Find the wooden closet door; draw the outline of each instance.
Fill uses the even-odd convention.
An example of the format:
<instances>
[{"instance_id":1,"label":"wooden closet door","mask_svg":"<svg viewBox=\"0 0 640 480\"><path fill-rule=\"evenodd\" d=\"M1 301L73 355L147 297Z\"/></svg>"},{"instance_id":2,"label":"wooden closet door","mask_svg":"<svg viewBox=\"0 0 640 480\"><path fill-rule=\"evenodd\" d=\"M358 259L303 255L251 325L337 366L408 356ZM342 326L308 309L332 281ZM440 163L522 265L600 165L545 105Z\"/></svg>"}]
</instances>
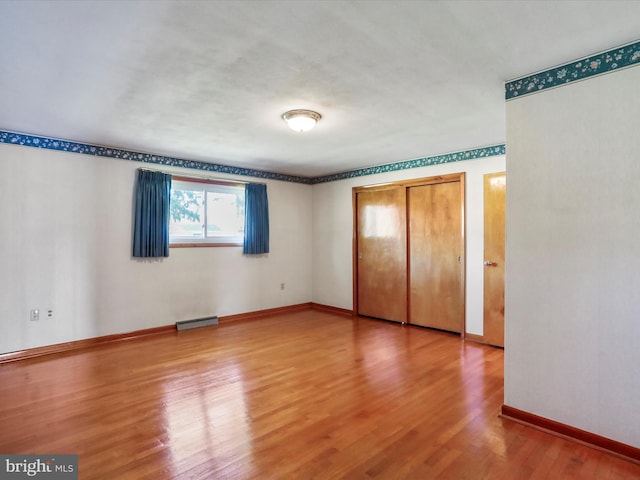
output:
<instances>
[{"instance_id":1,"label":"wooden closet door","mask_svg":"<svg viewBox=\"0 0 640 480\"><path fill-rule=\"evenodd\" d=\"M382 190L364 191L357 193L357 276L358 314L389 320L406 322L407 306L407 273L406 238L406 198L405 187Z\"/></svg>"},{"instance_id":2,"label":"wooden closet door","mask_svg":"<svg viewBox=\"0 0 640 480\"><path fill-rule=\"evenodd\" d=\"M415 324L461 333L463 327L464 311L462 280L462 259L463 253L461 187L460 182L450 182L412 187L408 189L409 243L409 283L410 287L409 302L409 322Z\"/></svg>"}]
</instances>

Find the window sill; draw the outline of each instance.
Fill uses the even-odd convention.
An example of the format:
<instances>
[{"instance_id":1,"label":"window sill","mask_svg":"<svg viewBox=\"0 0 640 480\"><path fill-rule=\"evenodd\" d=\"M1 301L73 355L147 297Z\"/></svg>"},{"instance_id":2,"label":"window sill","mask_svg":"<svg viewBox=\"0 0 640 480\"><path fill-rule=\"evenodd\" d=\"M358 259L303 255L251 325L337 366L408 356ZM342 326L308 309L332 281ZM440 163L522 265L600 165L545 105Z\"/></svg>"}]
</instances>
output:
<instances>
[{"instance_id":1,"label":"window sill","mask_svg":"<svg viewBox=\"0 0 640 480\"><path fill-rule=\"evenodd\" d=\"M170 248L189 248L210 247L241 247L244 245L241 243L174 243L169 245Z\"/></svg>"}]
</instances>

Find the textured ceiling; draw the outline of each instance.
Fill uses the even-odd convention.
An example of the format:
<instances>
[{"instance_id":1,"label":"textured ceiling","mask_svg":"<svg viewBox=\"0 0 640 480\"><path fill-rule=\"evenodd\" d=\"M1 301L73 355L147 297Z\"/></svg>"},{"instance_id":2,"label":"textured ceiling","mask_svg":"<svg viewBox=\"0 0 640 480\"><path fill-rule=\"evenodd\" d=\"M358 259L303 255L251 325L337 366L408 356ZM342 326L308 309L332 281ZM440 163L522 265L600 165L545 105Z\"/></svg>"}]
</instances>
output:
<instances>
[{"instance_id":1,"label":"textured ceiling","mask_svg":"<svg viewBox=\"0 0 640 480\"><path fill-rule=\"evenodd\" d=\"M0 129L183 158L310 177L490 145L505 143L505 81L639 39L640 1L320 1L0 1ZM303 135L289 130L279 116L291 108L310 108L324 115L315 130Z\"/></svg>"}]
</instances>

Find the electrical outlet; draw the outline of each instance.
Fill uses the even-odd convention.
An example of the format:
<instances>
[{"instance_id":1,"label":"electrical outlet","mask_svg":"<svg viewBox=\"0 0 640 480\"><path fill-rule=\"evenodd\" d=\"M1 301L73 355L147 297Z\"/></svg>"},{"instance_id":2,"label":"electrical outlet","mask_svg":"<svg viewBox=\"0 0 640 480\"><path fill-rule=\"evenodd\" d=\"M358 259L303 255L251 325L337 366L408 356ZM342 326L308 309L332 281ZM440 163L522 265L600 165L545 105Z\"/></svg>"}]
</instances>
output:
<instances>
[{"instance_id":1,"label":"electrical outlet","mask_svg":"<svg viewBox=\"0 0 640 480\"><path fill-rule=\"evenodd\" d=\"M50 307L47 311L47 317L48 319L52 319L54 315L53 312L53 311Z\"/></svg>"},{"instance_id":2,"label":"electrical outlet","mask_svg":"<svg viewBox=\"0 0 640 480\"><path fill-rule=\"evenodd\" d=\"M32 309L30 312L30 321L38 321L39 319L39 310L37 309Z\"/></svg>"},{"instance_id":3,"label":"electrical outlet","mask_svg":"<svg viewBox=\"0 0 640 480\"><path fill-rule=\"evenodd\" d=\"M283 290L285 289L285 283L281 283L280 285L280 289Z\"/></svg>"}]
</instances>

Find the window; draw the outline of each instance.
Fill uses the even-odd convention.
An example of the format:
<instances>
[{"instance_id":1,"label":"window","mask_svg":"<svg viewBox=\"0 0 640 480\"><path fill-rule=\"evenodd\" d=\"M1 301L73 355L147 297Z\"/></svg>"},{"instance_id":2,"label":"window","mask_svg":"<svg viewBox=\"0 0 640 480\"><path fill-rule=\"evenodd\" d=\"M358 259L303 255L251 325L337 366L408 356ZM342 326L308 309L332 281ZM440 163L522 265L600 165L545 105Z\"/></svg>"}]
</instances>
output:
<instances>
[{"instance_id":1,"label":"window","mask_svg":"<svg viewBox=\"0 0 640 480\"><path fill-rule=\"evenodd\" d=\"M242 245L244 236L245 198L245 188L244 184L222 182L207 180L188 179L183 177L173 177L170 201L170 243L172 247L189 246L219 246Z\"/></svg>"}]
</instances>

